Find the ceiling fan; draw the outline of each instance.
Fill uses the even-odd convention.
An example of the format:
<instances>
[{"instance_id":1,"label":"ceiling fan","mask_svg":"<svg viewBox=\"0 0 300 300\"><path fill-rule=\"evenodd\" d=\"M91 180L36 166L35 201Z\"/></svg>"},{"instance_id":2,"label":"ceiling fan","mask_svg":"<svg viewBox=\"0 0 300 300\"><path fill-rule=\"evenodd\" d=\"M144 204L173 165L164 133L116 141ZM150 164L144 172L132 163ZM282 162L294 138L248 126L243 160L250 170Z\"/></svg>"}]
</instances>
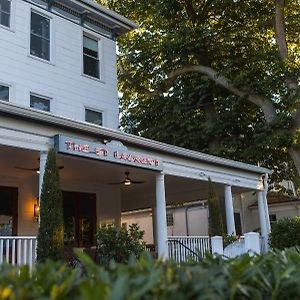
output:
<instances>
[{"instance_id":1,"label":"ceiling fan","mask_svg":"<svg viewBox=\"0 0 300 300\"><path fill-rule=\"evenodd\" d=\"M33 171L39 174L40 173L39 168L30 168L20 167L16 166L15 168L20 170L29 171ZM59 171L60 170L64 169L64 166L58 166Z\"/></svg>"},{"instance_id":2,"label":"ceiling fan","mask_svg":"<svg viewBox=\"0 0 300 300\"><path fill-rule=\"evenodd\" d=\"M111 184L115 184L124 185L128 186L134 184L141 184L145 182L143 181L138 181L132 180L129 176L130 173L127 171L126 173L125 171L125 176L126 176L124 180L120 182L109 183Z\"/></svg>"}]
</instances>

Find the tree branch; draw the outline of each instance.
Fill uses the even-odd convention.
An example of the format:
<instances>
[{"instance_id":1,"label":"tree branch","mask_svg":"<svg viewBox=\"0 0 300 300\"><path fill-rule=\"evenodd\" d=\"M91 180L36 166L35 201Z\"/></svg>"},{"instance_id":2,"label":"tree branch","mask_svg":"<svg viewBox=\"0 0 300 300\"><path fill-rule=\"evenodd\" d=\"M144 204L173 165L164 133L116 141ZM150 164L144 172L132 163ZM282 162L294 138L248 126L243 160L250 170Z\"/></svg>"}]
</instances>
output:
<instances>
[{"instance_id":1,"label":"tree branch","mask_svg":"<svg viewBox=\"0 0 300 300\"><path fill-rule=\"evenodd\" d=\"M214 82L219 85L231 92L237 96L246 98L249 101L253 103L261 108L264 114L265 118L267 122L271 122L276 115L275 109L271 101L267 98L263 96L248 92L246 90L235 87L231 81L227 78L219 74L212 68L200 65L187 65L175 70L170 72L167 82L166 87L169 87L170 85L177 77L186 73L195 72L205 75Z\"/></svg>"}]
</instances>

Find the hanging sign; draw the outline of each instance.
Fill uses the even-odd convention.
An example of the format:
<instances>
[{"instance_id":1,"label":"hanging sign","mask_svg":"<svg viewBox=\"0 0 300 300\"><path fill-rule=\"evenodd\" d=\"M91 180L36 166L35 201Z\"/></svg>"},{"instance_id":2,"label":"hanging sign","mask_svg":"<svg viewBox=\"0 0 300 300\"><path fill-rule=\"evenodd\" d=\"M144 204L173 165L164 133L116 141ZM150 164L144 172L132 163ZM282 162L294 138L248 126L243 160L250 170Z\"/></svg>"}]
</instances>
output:
<instances>
[{"instance_id":1,"label":"hanging sign","mask_svg":"<svg viewBox=\"0 0 300 300\"><path fill-rule=\"evenodd\" d=\"M98 142L92 142L75 138L69 137L62 135L56 135L54 138L54 147L58 153L61 153L79 156L93 159L116 163L160 171L162 170L162 163L159 159L149 156L145 154L141 154L129 151L121 142L117 141L112 141L106 144Z\"/></svg>"}]
</instances>

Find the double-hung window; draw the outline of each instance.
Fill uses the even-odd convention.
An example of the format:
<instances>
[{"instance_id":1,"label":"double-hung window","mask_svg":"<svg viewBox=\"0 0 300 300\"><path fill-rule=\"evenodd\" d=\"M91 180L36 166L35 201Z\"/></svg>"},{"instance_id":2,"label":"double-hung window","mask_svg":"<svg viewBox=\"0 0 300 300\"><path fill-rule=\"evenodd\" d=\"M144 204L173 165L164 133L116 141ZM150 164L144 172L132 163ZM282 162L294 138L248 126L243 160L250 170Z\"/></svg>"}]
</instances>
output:
<instances>
[{"instance_id":1,"label":"double-hung window","mask_svg":"<svg viewBox=\"0 0 300 300\"><path fill-rule=\"evenodd\" d=\"M9 0L0 0L0 25L7 27L10 27L11 17L11 1Z\"/></svg>"},{"instance_id":2,"label":"double-hung window","mask_svg":"<svg viewBox=\"0 0 300 300\"><path fill-rule=\"evenodd\" d=\"M83 73L86 75L96 78L100 78L100 74L99 55L99 44L97 39L90 38L89 36L83 35Z\"/></svg>"},{"instance_id":3,"label":"double-hung window","mask_svg":"<svg viewBox=\"0 0 300 300\"><path fill-rule=\"evenodd\" d=\"M103 116L102 112L96 111L89 109L85 109L85 121L91 123L98 125L103 125Z\"/></svg>"},{"instance_id":4,"label":"double-hung window","mask_svg":"<svg viewBox=\"0 0 300 300\"><path fill-rule=\"evenodd\" d=\"M38 96L33 94L31 94L30 97L30 107L41 110L45 111L50 112L50 99L45 97Z\"/></svg>"},{"instance_id":5,"label":"double-hung window","mask_svg":"<svg viewBox=\"0 0 300 300\"><path fill-rule=\"evenodd\" d=\"M0 84L0 100L9 101L10 95L10 91L9 86L7 86Z\"/></svg>"},{"instance_id":6,"label":"double-hung window","mask_svg":"<svg viewBox=\"0 0 300 300\"><path fill-rule=\"evenodd\" d=\"M49 18L32 11L31 14L31 19L30 42L30 54L39 58L50 61L50 20Z\"/></svg>"}]
</instances>

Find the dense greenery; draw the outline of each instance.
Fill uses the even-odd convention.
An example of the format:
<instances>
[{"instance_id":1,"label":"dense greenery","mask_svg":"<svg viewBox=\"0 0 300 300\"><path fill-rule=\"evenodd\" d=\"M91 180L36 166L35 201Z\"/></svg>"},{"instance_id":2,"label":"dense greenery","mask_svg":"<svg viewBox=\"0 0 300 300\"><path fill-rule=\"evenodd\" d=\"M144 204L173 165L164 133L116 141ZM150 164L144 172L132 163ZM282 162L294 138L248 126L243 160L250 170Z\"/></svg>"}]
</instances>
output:
<instances>
[{"instance_id":1,"label":"dense greenery","mask_svg":"<svg viewBox=\"0 0 300 300\"><path fill-rule=\"evenodd\" d=\"M299 246L300 248L300 217L298 216L299 217L288 218L284 218L280 220L276 223L272 225L272 231L270 235L270 245L272 248L283 249L295 246Z\"/></svg>"},{"instance_id":2,"label":"dense greenery","mask_svg":"<svg viewBox=\"0 0 300 300\"><path fill-rule=\"evenodd\" d=\"M247 299L256 300L270 299L274 300L291 299L300 299L300 255L298 251L292 250L272 252L261 256L251 257L245 255L236 259L224 260L219 257L215 258L209 257L198 263L187 263L179 266L171 261L167 262L155 261L150 255L142 257L138 261L131 259L127 265L111 263L108 269L94 264L89 258L78 252L84 265L84 271L76 269L71 269L60 263L48 262L38 265L30 277L28 268L22 268L20 274L17 268L4 265L0 266L0 299L6 300L49 299L57 300L62 299L82 300L99 299L119 300L124 299L139 299L180 300L184 299L241 300Z\"/></svg>"},{"instance_id":3,"label":"dense greenery","mask_svg":"<svg viewBox=\"0 0 300 300\"><path fill-rule=\"evenodd\" d=\"M103 265L107 266L112 259L117 262L122 263L127 263L131 255L138 257L142 254L145 249L145 246L143 240L144 231L140 230L138 224L130 224L128 231L125 227L117 228L112 225L99 227L97 233L96 237L97 241L97 252L99 263Z\"/></svg>"},{"instance_id":4,"label":"dense greenery","mask_svg":"<svg viewBox=\"0 0 300 300\"><path fill-rule=\"evenodd\" d=\"M64 258L64 248L63 239L64 235L63 208L62 201L63 201L58 168L56 162L56 154L54 149L51 149L48 153L43 182L40 203L40 221L37 242L37 258L39 261L43 261L47 259L60 260Z\"/></svg>"},{"instance_id":5,"label":"dense greenery","mask_svg":"<svg viewBox=\"0 0 300 300\"><path fill-rule=\"evenodd\" d=\"M214 192L213 184L210 178L209 177L208 184L208 209L209 213L208 224L208 231L210 236L221 236L225 235L224 226L222 216L222 212L220 202L220 200L215 191Z\"/></svg>"},{"instance_id":6,"label":"dense greenery","mask_svg":"<svg viewBox=\"0 0 300 300\"><path fill-rule=\"evenodd\" d=\"M254 1L208 0L97 0L133 20L139 25L139 29L119 39L119 86L122 93L121 103L123 110L123 125L127 131L173 144L253 163L259 163L274 169L273 179L291 178L296 173L294 162L300 171L299 133L300 125L299 87L300 67L300 2L296 0L287 1L279 0Z\"/></svg>"}]
</instances>

